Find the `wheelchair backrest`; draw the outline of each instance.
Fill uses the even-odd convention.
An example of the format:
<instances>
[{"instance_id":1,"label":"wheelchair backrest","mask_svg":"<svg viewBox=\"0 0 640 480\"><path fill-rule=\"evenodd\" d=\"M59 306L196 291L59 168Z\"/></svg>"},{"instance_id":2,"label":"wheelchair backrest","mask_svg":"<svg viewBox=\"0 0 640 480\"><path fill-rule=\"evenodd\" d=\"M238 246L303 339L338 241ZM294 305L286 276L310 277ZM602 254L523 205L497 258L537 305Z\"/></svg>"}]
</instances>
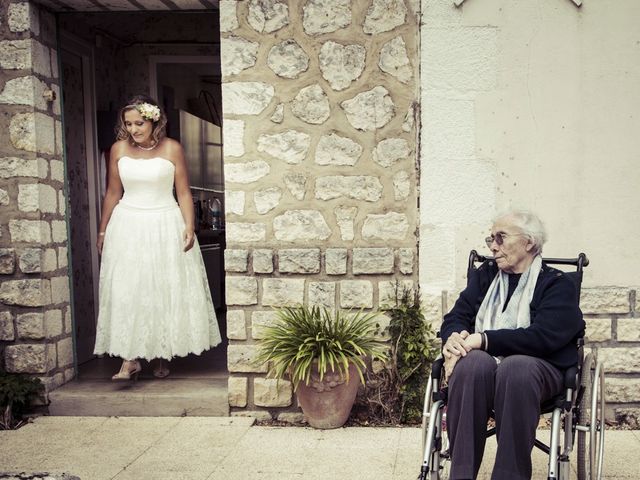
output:
<instances>
[{"instance_id":1,"label":"wheelchair backrest","mask_svg":"<svg viewBox=\"0 0 640 480\"><path fill-rule=\"evenodd\" d=\"M585 253L581 253L575 258L547 258L543 257L543 262L552 266L571 266L575 267L575 271L565 271L565 274L573 281L576 288L577 299L579 305L582 279L584 267L588 266L589 261ZM467 281L473 271L477 269L477 265L481 264L486 261L493 259L493 257L481 255L475 250L471 250L469 257L467 272Z\"/></svg>"}]
</instances>

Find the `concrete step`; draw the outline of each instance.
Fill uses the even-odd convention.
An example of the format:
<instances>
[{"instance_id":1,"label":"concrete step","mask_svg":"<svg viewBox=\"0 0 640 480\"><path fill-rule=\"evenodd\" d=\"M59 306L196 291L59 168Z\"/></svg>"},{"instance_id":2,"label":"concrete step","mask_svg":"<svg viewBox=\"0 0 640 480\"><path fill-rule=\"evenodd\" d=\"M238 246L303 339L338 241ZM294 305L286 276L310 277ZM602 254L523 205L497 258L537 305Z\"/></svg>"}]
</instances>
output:
<instances>
[{"instance_id":1,"label":"concrete step","mask_svg":"<svg viewBox=\"0 0 640 480\"><path fill-rule=\"evenodd\" d=\"M102 379L75 380L57 389L49 394L50 403L49 408L50 415L67 416L229 416L227 388L227 379L223 377L211 378L167 378L160 380L152 378L142 378L136 382L114 382Z\"/></svg>"}]
</instances>

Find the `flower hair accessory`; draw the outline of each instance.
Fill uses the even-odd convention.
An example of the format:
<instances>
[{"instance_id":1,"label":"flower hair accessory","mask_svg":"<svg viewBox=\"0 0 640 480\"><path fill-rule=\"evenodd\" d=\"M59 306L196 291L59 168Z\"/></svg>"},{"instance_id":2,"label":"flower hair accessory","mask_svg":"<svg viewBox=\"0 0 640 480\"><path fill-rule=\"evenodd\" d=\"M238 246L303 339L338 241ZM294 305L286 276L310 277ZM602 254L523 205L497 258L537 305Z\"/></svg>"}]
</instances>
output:
<instances>
[{"instance_id":1,"label":"flower hair accessory","mask_svg":"<svg viewBox=\"0 0 640 480\"><path fill-rule=\"evenodd\" d=\"M132 105L140 114L145 120L149 120L155 122L159 120L161 115L159 107L148 103L142 103L138 104Z\"/></svg>"}]
</instances>

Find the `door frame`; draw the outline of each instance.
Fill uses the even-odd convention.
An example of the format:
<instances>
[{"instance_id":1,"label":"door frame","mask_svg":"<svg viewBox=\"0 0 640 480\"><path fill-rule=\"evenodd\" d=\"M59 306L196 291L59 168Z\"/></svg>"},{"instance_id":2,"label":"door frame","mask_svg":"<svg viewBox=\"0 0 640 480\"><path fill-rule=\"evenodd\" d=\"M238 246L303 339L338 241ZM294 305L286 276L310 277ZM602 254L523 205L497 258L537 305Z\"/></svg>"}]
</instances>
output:
<instances>
[{"instance_id":1,"label":"door frame","mask_svg":"<svg viewBox=\"0 0 640 480\"><path fill-rule=\"evenodd\" d=\"M102 204L99 174L100 170L97 137L97 131L94 50L91 44L65 30L59 30L58 45L59 54L60 88L64 102L64 94L62 76L62 49L81 58L82 68L84 99L84 131L86 150L86 158L89 212L89 226L94 302L94 322L97 322L98 310L99 276L99 257L97 246L99 214ZM87 347L83 345L78 345L76 321L72 298L71 307L76 364L82 363L92 358L93 345L91 345L91 352L87 354ZM73 276L71 247L69 249L69 277ZM65 177L67 176L66 144L64 148L65 163ZM61 106L63 123L62 129L64 133L64 105ZM67 212L67 223L70 230L70 216ZM67 142L63 140L63 144Z\"/></svg>"}]
</instances>

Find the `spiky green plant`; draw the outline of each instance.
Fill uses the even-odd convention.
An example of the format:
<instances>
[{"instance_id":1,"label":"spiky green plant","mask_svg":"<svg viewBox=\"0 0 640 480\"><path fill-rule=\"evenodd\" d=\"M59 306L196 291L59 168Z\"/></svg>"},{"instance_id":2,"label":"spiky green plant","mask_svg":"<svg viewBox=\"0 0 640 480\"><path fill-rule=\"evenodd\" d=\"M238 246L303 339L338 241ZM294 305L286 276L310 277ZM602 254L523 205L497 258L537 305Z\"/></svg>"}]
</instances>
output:
<instances>
[{"instance_id":1,"label":"spiky green plant","mask_svg":"<svg viewBox=\"0 0 640 480\"><path fill-rule=\"evenodd\" d=\"M255 362L262 364L270 361L269 376L277 378L290 378L296 390L300 380L309 385L315 360L321 381L327 372L334 371L349 379L349 363L354 363L362 383L364 383L365 357L381 359L385 358L385 344L375 336L379 325L375 322L378 313L332 311L322 307L299 306L301 307L284 307L277 310L278 319L274 324L263 329L261 337L258 341L260 349Z\"/></svg>"}]
</instances>

